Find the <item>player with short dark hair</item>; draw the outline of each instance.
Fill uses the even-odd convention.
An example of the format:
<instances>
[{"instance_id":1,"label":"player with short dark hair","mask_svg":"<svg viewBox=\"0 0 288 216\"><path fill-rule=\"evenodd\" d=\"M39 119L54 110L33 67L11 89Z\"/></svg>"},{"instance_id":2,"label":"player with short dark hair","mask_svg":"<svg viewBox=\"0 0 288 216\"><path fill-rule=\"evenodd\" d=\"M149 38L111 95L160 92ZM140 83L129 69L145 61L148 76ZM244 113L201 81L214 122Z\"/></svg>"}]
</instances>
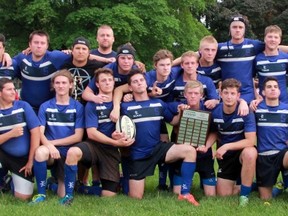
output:
<instances>
[{"instance_id":1,"label":"player with short dark hair","mask_svg":"<svg viewBox=\"0 0 288 216\"><path fill-rule=\"evenodd\" d=\"M37 113L41 104L46 101L54 97L54 93L50 91L50 82L53 75L70 56L60 51L55 50L53 51L48 51L49 41L49 35L45 31L37 30L32 32L29 36L29 46L31 53L27 55L21 53L13 58L13 65L15 61L14 67L18 78L22 80L21 99L28 102L33 108Z\"/></svg>"},{"instance_id":2,"label":"player with short dark hair","mask_svg":"<svg viewBox=\"0 0 288 216\"><path fill-rule=\"evenodd\" d=\"M89 139L85 142L80 143L70 148L67 154L67 158L65 164L65 183L66 193L65 198L61 200L61 204L66 205L70 204L73 200L73 191L75 183L77 171L77 166L78 162L88 167L93 165L97 165L102 186L102 196L112 196L116 195L117 190L119 183L119 169L120 155L118 149L119 146L130 146L134 141L134 139L128 138L122 133L118 132L114 133L116 140L112 139L113 133L115 130L115 123L110 120L109 115L113 106L112 98L114 86L114 78L111 69L105 68L101 68L96 71L95 76L96 84L100 94L105 95L106 100L101 103L87 102L85 109L85 116L86 128Z\"/></svg>"},{"instance_id":3,"label":"player with short dark hair","mask_svg":"<svg viewBox=\"0 0 288 216\"><path fill-rule=\"evenodd\" d=\"M257 147L258 153L256 174L258 187L260 195L260 198L266 200L272 198L272 189L278 177L280 171L287 172L288 167L287 138L288 134L287 127L287 121L288 105L280 101L280 89L278 79L273 77L268 77L264 80L262 94L264 96L264 100L259 104L256 111L255 111L257 127ZM287 178L284 178L284 184L288 185Z\"/></svg>"},{"instance_id":4,"label":"player with short dark hair","mask_svg":"<svg viewBox=\"0 0 288 216\"><path fill-rule=\"evenodd\" d=\"M64 164L68 149L75 144L82 141L84 129L84 108L82 104L70 97L73 87L73 78L69 70L63 69L54 74L51 80L51 84L56 94L55 97L43 103L40 107L38 114L39 119L41 124L40 128L41 132L41 146L36 150L34 164L34 171L37 184L38 194L33 197L31 204L35 204L46 200L46 189L47 167L55 169L55 176L58 182L58 190L57 192L60 197L64 197L65 193L64 176Z\"/></svg>"},{"instance_id":5,"label":"player with short dark hair","mask_svg":"<svg viewBox=\"0 0 288 216\"><path fill-rule=\"evenodd\" d=\"M133 94L134 101L121 103L121 113L132 118L136 126L136 131L141 131L136 133L135 143L130 147L129 164L129 173L130 177L129 182L129 196L138 199L142 199L144 192L145 178L148 176L153 175L156 164L161 161L167 163L171 163L176 161L183 160L181 167L181 174L183 181L181 192L178 197L179 200L186 200L197 207L199 204L190 192L195 166L196 156L196 152L194 148L188 145L176 145L172 143L164 143L160 141L160 135L161 121L163 118L167 121L173 123L179 116L175 119L173 115L169 110L166 104L161 99L150 99L147 92L147 85L144 74L136 70L134 72L129 74L128 81L129 87Z\"/></svg>"},{"instance_id":6,"label":"player with short dark hair","mask_svg":"<svg viewBox=\"0 0 288 216\"><path fill-rule=\"evenodd\" d=\"M0 144L0 166L1 164L0 173L3 173L10 171L12 174L12 179L14 187L14 196L21 199L26 200L32 196L34 186L33 181L32 169L34 156L36 148L39 146L40 138L39 121L31 106L26 101L15 101L15 87L12 80L5 78L0 78Z\"/></svg>"},{"instance_id":7,"label":"player with short dark hair","mask_svg":"<svg viewBox=\"0 0 288 216\"><path fill-rule=\"evenodd\" d=\"M240 206L244 206L248 204L248 196L251 192L251 188L254 176L257 156L257 151L254 146L256 142L256 127L254 114L251 112L245 116L240 116L237 112L239 104L238 100L240 97L240 91L241 83L235 79L227 79L222 82L220 95L223 101L212 111L212 123L211 128L213 133L217 134L217 149L215 155L219 165L217 176L217 183L216 187L217 195L224 196L232 195L238 192L233 189L235 189L236 181L241 178L241 185L239 202Z\"/></svg>"}]
</instances>

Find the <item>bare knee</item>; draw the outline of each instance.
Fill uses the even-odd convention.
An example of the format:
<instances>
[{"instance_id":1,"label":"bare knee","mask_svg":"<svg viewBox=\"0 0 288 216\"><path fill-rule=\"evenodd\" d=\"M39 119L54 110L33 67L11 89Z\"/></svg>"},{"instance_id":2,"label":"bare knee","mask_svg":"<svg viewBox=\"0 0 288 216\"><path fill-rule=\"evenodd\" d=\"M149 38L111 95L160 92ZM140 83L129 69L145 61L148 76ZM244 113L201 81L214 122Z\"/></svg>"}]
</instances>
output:
<instances>
[{"instance_id":1,"label":"bare knee","mask_svg":"<svg viewBox=\"0 0 288 216\"><path fill-rule=\"evenodd\" d=\"M83 155L81 150L79 149L81 148L75 147L71 147L68 151L67 153L66 162L69 165L73 165L77 164L77 162L81 159L82 155Z\"/></svg>"},{"instance_id":2,"label":"bare knee","mask_svg":"<svg viewBox=\"0 0 288 216\"><path fill-rule=\"evenodd\" d=\"M35 152L35 160L39 162L47 161L49 158L49 150L46 146L42 145L38 147Z\"/></svg>"}]
</instances>

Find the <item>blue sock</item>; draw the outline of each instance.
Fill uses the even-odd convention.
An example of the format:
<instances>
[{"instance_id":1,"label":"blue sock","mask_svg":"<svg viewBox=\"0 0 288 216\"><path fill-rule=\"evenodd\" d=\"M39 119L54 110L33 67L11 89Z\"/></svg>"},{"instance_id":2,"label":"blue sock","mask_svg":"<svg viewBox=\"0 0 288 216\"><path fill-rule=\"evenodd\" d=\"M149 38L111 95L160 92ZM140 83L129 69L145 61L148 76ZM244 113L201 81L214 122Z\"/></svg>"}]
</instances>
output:
<instances>
[{"instance_id":1,"label":"blue sock","mask_svg":"<svg viewBox=\"0 0 288 216\"><path fill-rule=\"evenodd\" d=\"M35 160L34 159L33 165L33 169L36 180L37 186L38 194L46 194L46 187L47 169L47 161L39 162Z\"/></svg>"},{"instance_id":2,"label":"blue sock","mask_svg":"<svg viewBox=\"0 0 288 216\"><path fill-rule=\"evenodd\" d=\"M251 191L251 186L245 186L242 184L241 183L240 196L244 196L248 197Z\"/></svg>"},{"instance_id":3,"label":"blue sock","mask_svg":"<svg viewBox=\"0 0 288 216\"><path fill-rule=\"evenodd\" d=\"M284 185L284 189L288 188L288 170L282 170L281 174L282 172L282 177Z\"/></svg>"},{"instance_id":4,"label":"blue sock","mask_svg":"<svg viewBox=\"0 0 288 216\"><path fill-rule=\"evenodd\" d=\"M58 184L56 183L52 183L51 186L50 184L48 189L52 191L52 192L56 194L58 190Z\"/></svg>"},{"instance_id":5,"label":"blue sock","mask_svg":"<svg viewBox=\"0 0 288 216\"><path fill-rule=\"evenodd\" d=\"M83 194L94 195L101 196L102 190L102 188L98 186L87 186L83 185L79 187L77 191L79 193Z\"/></svg>"},{"instance_id":6,"label":"blue sock","mask_svg":"<svg viewBox=\"0 0 288 216\"><path fill-rule=\"evenodd\" d=\"M127 158L122 157L121 163L123 176L122 179L121 184L122 182L122 190L123 194L128 195L129 191L129 173L128 164L129 162Z\"/></svg>"},{"instance_id":7,"label":"blue sock","mask_svg":"<svg viewBox=\"0 0 288 216\"><path fill-rule=\"evenodd\" d=\"M70 195L73 196L73 193L75 185L76 177L78 168L77 165L69 165L65 164L64 166L65 176L65 181L64 179L65 185L66 195Z\"/></svg>"},{"instance_id":8,"label":"blue sock","mask_svg":"<svg viewBox=\"0 0 288 216\"><path fill-rule=\"evenodd\" d=\"M181 194L185 194L183 195L190 193L191 185L192 187L193 178L196 166L196 163L194 162L187 162L183 161L181 168L181 172L182 180L183 181L181 187Z\"/></svg>"},{"instance_id":9,"label":"blue sock","mask_svg":"<svg viewBox=\"0 0 288 216\"><path fill-rule=\"evenodd\" d=\"M166 185L166 182L168 170L169 166L167 164L163 163L164 164L160 164L158 165L159 169L159 185Z\"/></svg>"}]
</instances>

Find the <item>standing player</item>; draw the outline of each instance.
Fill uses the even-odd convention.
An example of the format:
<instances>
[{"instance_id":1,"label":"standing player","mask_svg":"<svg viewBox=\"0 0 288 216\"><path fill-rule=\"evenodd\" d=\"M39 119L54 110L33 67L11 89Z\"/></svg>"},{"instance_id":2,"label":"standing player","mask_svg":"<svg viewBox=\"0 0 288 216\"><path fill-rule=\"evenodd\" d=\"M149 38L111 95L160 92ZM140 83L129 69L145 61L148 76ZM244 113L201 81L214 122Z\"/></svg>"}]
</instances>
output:
<instances>
[{"instance_id":1,"label":"standing player","mask_svg":"<svg viewBox=\"0 0 288 216\"><path fill-rule=\"evenodd\" d=\"M45 201L46 197L46 188L47 166L53 166L58 182L58 195L63 198L65 194L64 179L64 163L68 149L74 144L82 141L82 138L84 130L84 108L81 103L71 98L70 96L72 92L73 84L73 78L71 74L68 70L64 69L54 74L51 80L52 86L56 93L55 97L47 101L41 105L38 114L39 119L41 124L40 128L41 132L41 141L42 145L36 150L34 165L34 171L37 184L38 194L34 196L31 203L33 204Z\"/></svg>"},{"instance_id":2,"label":"standing player","mask_svg":"<svg viewBox=\"0 0 288 216\"><path fill-rule=\"evenodd\" d=\"M136 70L135 72L129 74L128 85L133 94L134 101L122 103L121 106L121 112L132 118L136 125L136 130L141 132L136 134L135 143L130 148L130 155L129 172L130 176L129 185L129 196L133 198L142 199L144 194L145 180L146 176L153 175L156 164L161 161L167 163L171 163L179 160L183 160L181 167L181 174L183 181L181 188L181 193L178 197L179 200L186 200L197 207L199 204L190 193L195 166L196 156L196 152L194 148L188 145L177 145L170 143L164 143L160 141L160 137L161 119L165 118L166 121L173 123L173 116L169 111L167 105L159 99L150 99L147 92L147 84L144 76L141 72Z\"/></svg>"},{"instance_id":3,"label":"standing player","mask_svg":"<svg viewBox=\"0 0 288 216\"><path fill-rule=\"evenodd\" d=\"M65 54L60 51L48 51L49 41L49 37L47 33L41 30L37 30L32 32L29 37L29 48L31 49L31 53L27 55L20 53L12 59L15 61L15 70L17 74L17 77L21 79L22 81L21 99L28 102L33 108L37 113L41 104L54 96L54 93L50 91L50 82L53 75L60 67L70 56Z\"/></svg>"},{"instance_id":4,"label":"standing player","mask_svg":"<svg viewBox=\"0 0 288 216\"><path fill-rule=\"evenodd\" d=\"M110 25L101 25L98 29L96 39L98 43L98 48L96 49L91 50L91 54L105 58L107 58L106 59L105 63L109 63L117 61L116 60L117 53L116 52L112 50L113 44L115 40L113 30Z\"/></svg>"},{"instance_id":5,"label":"standing player","mask_svg":"<svg viewBox=\"0 0 288 216\"><path fill-rule=\"evenodd\" d=\"M105 66L105 68L108 68L112 70L115 81L115 87L122 85L127 83L127 76L132 68L137 66L133 63L135 63L135 51L134 49L131 45L125 44L121 46L120 46L117 52L116 62L111 63ZM83 99L87 101L93 101L96 103L100 103L106 100L105 95L97 94L97 87L95 84L95 79L93 78L85 89L82 95Z\"/></svg>"},{"instance_id":6,"label":"standing player","mask_svg":"<svg viewBox=\"0 0 288 216\"><path fill-rule=\"evenodd\" d=\"M240 91L241 93L241 97L249 104L255 97L254 91L253 76L253 63L256 55L264 50L264 43L260 41L244 38L246 26L246 20L241 16L236 16L238 17L233 17L230 21L229 31L231 36L231 40L224 42L218 44L218 49L216 59L220 66L222 71L221 75L223 80L230 78L238 79L241 83L241 87Z\"/></svg>"},{"instance_id":7,"label":"standing player","mask_svg":"<svg viewBox=\"0 0 288 216\"><path fill-rule=\"evenodd\" d=\"M3 66L3 61L5 50L6 41L4 35L2 34L0 34L0 78L3 78L14 79L15 75L15 73L14 69L12 65L8 67L7 68L4 64Z\"/></svg>"},{"instance_id":8,"label":"standing player","mask_svg":"<svg viewBox=\"0 0 288 216\"><path fill-rule=\"evenodd\" d=\"M203 185L204 192L206 196L216 196L216 180L214 168L214 159L213 159L211 146L212 146L215 140L215 135L211 133L208 135L206 145L196 148L197 153L196 168L195 172L199 172L201 182ZM202 110L207 111L204 105L204 101L202 99L204 91L202 83L196 80L190 81L186 83L184 90L184 96L186 100L183 105L179 105L181 110L189 109L194 110ZM172 141L176 142L176 138L179 128L179 124L173 127L173 131L171 137ZM179 184L179 179L177 175L173 177L175 178L174 185L174 192L179 193L179 188L175 185ZM174 112L178 112L175 109Z\"/></svg>"},{"instance_id":9,"label":"standing player","mask_svg":"<svg viewBox=\"0 0 288 216\"><path fill-rule=\"evenodd\" d=\"M217 52L218 43L216 39L212 36L206 36L201 39L199 47L199 56L200 54L199 62L197 70L198 73L209 77L212 79L214 84L216 88L217 91L219 87L219 83L221 80L221 69L219 65L215 60L215 59Z\"/></svg>"},{"instance_id":10,"label":"standing player","mask_svg":"<svg viewBox=\"0 0 288 216\"><path fill-rule=\"evenodd\" d=\"M272 198L272 188L276 181L280 171L287 172L288 166L287 139L288 135L287 126L288 120L287 122L288 105L280 101L280 87L277 79L273 77L268 77L264 80L262 94L265 100L261 102L255 112L257 125L257 146L258 152L257 167L256 171L258 188L260 194L260 198L266 200ZM284 178L284 184L288 186L287 178Z\"/></svg>"},{"instance_id":11,"label":"standing player","mask_svg":"<svg viewBox=\"0 0 288 216\"><path fill-rule=\"evenodd\" d=\"M112 70L105 68L97 69L95 76L96 84L99 90L99 94L105 95L106 100L101 103L88 102L85 109L85 119L88 136L90 140L76 145L69 149L65 165L65 182L66 194L64 198L60 200L61 204L66 205L71 204L73 197L73 191L75 183L77 171L77 166L78 162L82 163L86 166L97 165L102 186L102 196L112 196L116 195L119 182L119 169L120 155L117 147L122 146L130 146L134 141L133 139L127 139L122 133L118 133L118 139L116 140L112 139L112 134L115 130L115 124L109 119L109 115L112 109L113 105L112 99L114 86L114 80Z\"/></svg>"},{"instance_id":12,"label":"standing player","mask_svg":"<svg viewBox=\"0 0 288 216\"><path fill-rule=\"evenodd\" d=\"M241 116L237 114L237 109L239 105L238 100L240 96L240 89L241 83L234 79L227 79L222 82L220 95L223 102L218 105L212 112L212 131L217 133L217 148L215 156L218 162L219 166L217 177L217 185L216 187L217 195L223 196L227 196L235 194L234 187L236 182L241 176L240 202L240 206L244 206L248 204L248 196L250 193L255 171L255 167L257 156L256 148L254 147L256 139L256 131L255 118L252 112L245 116Z\"/></svg>"},{"instance_id":13,"label":"standing player","mask_svg":"<svg viewBox=\"0 0 288 216\"><path fill-rule=\"evenodd\" d=\"M86 102L82 99L82 94L84 90L94 75L95 70L104 66L105 66L105 63L102 63L95 60L91 60L89 59L90 51L90 44L88 40L83 37L79 37L74 40L72 47L72 59L65 63L61 68L64 68L69 70L73 76L74 80L74 87L72 96L83 104Z\"/></svg>"},{"instance_id":14,"label":"standing player","mask_svg":"<svg viewBox=\"0 0 288 216\"><path fill-rule=\"evenodd\" d=\"M12 174L12 178L14 186L14 193L15 197L25 200L29 199L32 195L33 191L33 179L32 170L34 154L36 149L39 145L40 141L39 120L31 107L27 102L21 101L15 101L15 88L12 80L5 78L1 78L0 81L0 145L0 165L1 163L0 173L10 170Z\"/></svg>"},{"instance_id":15,"label":"standing player","mask_svg":"<svg viewBox=\"0 0 288 216\"><path fill-rule=\"evenodd\" d=\"M286 79L286 75L288 67L288 54L283 52L278 49L282 36L282 31L280 27L276 25L272 25L267 27L266 27L264 35L265 46L265 50L261 53L256 56L255 62L256 74L259 80L259 94L262 95L263 85L264 81L266 77L271 76L277 78L279 84L280 92L280 101L285 102L288 100L288 96L286 86L287 86ZM256 102L255 106L263 100L254 101Z\"/></svg>"},{"instance_id":16,"label":"standing player","mask_svg":"<svg viewBox=\"0 0 288 216\"><path fill-rule=\"evenodd\" d=\"M175 86L170 96L174 98L173 99L177 101L181 101L185 100L184 95L183 95L186 82L194 80L196 80L200 81L203 85L204 89L204 93L203 98L205 101L204 106L205 104L206 108L211 109L215 107L219 102L219 98L214 84L211 78L202 75L197 73L198 64L198 60L199 58L198 54L192 51L188 51L181 55L181 67L183 71L183 74L177 78L175 82Z\"/></svg>"}]
</instances>

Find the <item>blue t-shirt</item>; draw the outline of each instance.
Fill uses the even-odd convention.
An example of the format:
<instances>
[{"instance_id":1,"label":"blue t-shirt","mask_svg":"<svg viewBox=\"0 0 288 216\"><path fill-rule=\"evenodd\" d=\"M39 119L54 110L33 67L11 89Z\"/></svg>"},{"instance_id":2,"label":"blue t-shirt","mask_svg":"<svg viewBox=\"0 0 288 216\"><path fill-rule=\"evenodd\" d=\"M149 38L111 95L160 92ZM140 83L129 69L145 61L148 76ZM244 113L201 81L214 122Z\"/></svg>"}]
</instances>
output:
<instances>
[{"instance_id":1,"label":"blue t-shirt","mask_svg":"<svg viewBox=\"0 0 288 216\"><path fill-rule=\"evenodd\" d=\"M174 116L167 107L166 103L159 99L154 98L149 100L141 101L137 101L125 102L121 103L121 114L126 115L133 119L136 126L136 136L134 144L130 147L131 149L131 158L135 160L135 159L139 159L147 157L151 154L156 145L160 144L160 136L161 122L163 118L167 122L171 122Z\"/></svg>"},{"instance_id":2,"label":"blue t-shirt","mask_svg":"<svg viewBox=\"0 0 288 216\"><path fill-rule=\"evenodd\" d=\"M98 49L94 49L90 51L90 53L101 57L108 58L114 58L112 57L116 58L117 54L117 52L113 51L110 53L106 54L100 53Z\"/></svg>"},{"instance_id":3,"label":"blue t-shirt","mask_svg":"<svg viewBox=\"0 0 288 216\"><path fill-rule=\"evenodd\" d=\"M116 61L105 66L105 68L108 68L112 70L113 72L113 73L115 84L114 88L118 87L119 86L127 83L128 79L127 75L119 74L118 67L118 65ZM98 89L95 83L96 83L95 75L91 80L88 85L90 88L94 93L98 93ZM132 67L134 68L138 66L134 65Z\"/></svg>"},{"instance_id":4,"label":"blue t-shirt","mask_svg":"<svg viewBox=\"0 0 288 216\"><path fill-rule=\"evenodd\" d=\"M230 114L225 114L223 110L223 103L219 103L212 111L212 120L211 131L214 131L218 133L218 139L217 146L218 148L227 143L236 142L240 140L245 139L245 133L248 132L256 132L256 126L254 113L252 112L245 116L241 116L237 114L238 110L238 105L236 108L234 112ZM232 152L233 151L228 151L225 155L230 152Z\"/></svg>"},{"instance_id":5,"label":"blue t-shirt","mask_svg":"<svg viewBox=\"0 0 288 216\"><path fill-rule=\"evenodd\" d=\"M259 81L259 92L261 96L262 94L264 80L269 76L272 76L276 78L277 78L279 86L281 92L279 100L283 102L288 102L288 98L286 86L287 86L286 79L286 75L288 67L288 54L283 52L279 51L279 55L273 56L266 56L263 52L257 55L255 59L255 63L256 75L258 75Z\"/></svg>"},{"instance_id":6,"label":"blue t-shirt","mask_svg":"<svg viewBox=\"0 0 288 216\"><path fill-rule=\"evenodd\" d=\"M48 140L52 140L61 139L75 134L75 129L84 128L84 108L82 104L74 99L70 98L69 105L60 105L56 104L56 98L52 98L41 105L39 110L38 115L41 125L45 127L45 135ZM68 149L75 143L71 143L71 145L61 146L55 146L59 151L61 155L66 156Z\"/></svg>"},{"instance_id":7,"label":"blue t-shirt","mask_svg":"<svg viewBox=\"0 0 288 216\"><path fill-rule=\"evenodd\" d=\"M31 136L30 130L34 128L39 127L40 123L35 113L32 108L27 102L23 101L13 101L13 107L6 109L0 110L0 135L10 131L16 125L23 126L23 135L18 137L11 138L1 145L0 144L0 148L8 154L17 157L29 156Z\"/></svg>"},{"instance_id":8,"label":"blue t-shirt","mask_svg":"<svg viewBox=\"0 0 288 216\"><path fill-rule=\"evenodd\" d=\"M265 101L262 101L258 106L255 112L257 127L257 148L259 153L276 150L280 151L281 150L287 148L287 144L286 143L288 139L288 104L280 102L279 106L272 107L266 105Z\"/></svg>"},{"instance_id":9,"label":"blue t-shirt","mask_svg":"<svg viewBox=\"0 0 288 216\"><path fill-rule=\"evenodd\" d=\"M218 63L215 62L213 65L209 66L201 66L199 65L197 69L198 74L199 74L210 77L213 81L214 84L217 89L218 87L219 80L220 82L222 78L221 75L221 68Z\"/></svg>"},{"instance_id":10,"label":"blue t-shirt","mask_svg":"<svg viewBox=\"0 0 288 216\"><path fill-rule=\"evenodd\" d=\"M2 65L2 62L0 62L0 78L3 78L14 79L16 75L16 73L13 66L13 62L14 62L15 65L15 63L13 60L12 65L8 67Z\"/></svg>"},{"instance_id":11,"label":"blue t-shirt","mask_svg":"<svg viewBox=\"0 0 288 216\"><path fill-rule=\"evenodd\" d=\"M162 90L162 94L158 96L155 97L158 98L159 98L166 102L170 100L171 99L170 95L175 85L175 80L180 76L181 72L182 71L176 70L173 67L169 75L165 81L161 83L159 82L157 82L157 87L161 88ZM148 88L148 91L152 91L153 85L157 79L157 73L155 70L151 70L151 71L145 73L145 76Z\"/></svg>"},{"instance_id":12,"label":"blue t-shirt","mask_svg":"<svg viewBox=\"0 0 288 216\"><path fill-rule=\"evenodd\" d=\"M85 118L86 128L93 128L91 127L97 128L98 131L107 136L111 138L112 134L115 130L115 123L111 121L110 117L109 117L111 112L113 108L113 102L105 102L101 104L99 104L92 102L87 102L85 109ZM116 148L114 147L109 145L103 144L103 147L108 148Z\"/></svg>"},{"instance_id":13,"label":"blue t-shirt","mask_svg":"<svg viewBox=\"0 0 288 216\"><path fill-rule=\"evenodd\" d=\"M203 100L218 99L219 99L215 86L211 78L206 76L200 75L202 74L197 74L197 80L202 83L204 91ZM183 74L182 74L176 79L174 88L170 96L174 98L174 100L179 101L185 101L184 92L185 86L187 82L186 83L183 79Z\"/></svg>"},{"instance_id":14,"label":"blue t-shirt","mask_svg":"<svg viewBox=\"0 0 288 216\"><path fill-rule=\"evenodd\" d=\"M264 43L260 41L245 38L243 42L239 44L233 44L229 41L218 44L218 49L216 59L221 68L222 72L221 71L222 80L229 78L233 78L241 82L242 85L240 90L241 94L241 98L243 98L248 104L255 98L254 91L253 78L254 68L253 66L256 55L263 51L265 47Z\"/></svg>"},{"instance_id":15,"label":"blue t-shirt","mask_svg":"<svg viewBox=\"0 0 288 216\"><path fill-rule=\"evenodd\" d=\"M61 66L66 60L71 57L60 51L47 51L46 53L40 61L36 62L32 60L32 54L26 55L20 53L12 59L15 60L15 69L18 79L19 77L22 81L21 99L28 102L32 107L38 109L42 103L54 97L54 93L50 90L51 86L51 78L57 70L59 70Z\"/></svg>"}]
</instances>

